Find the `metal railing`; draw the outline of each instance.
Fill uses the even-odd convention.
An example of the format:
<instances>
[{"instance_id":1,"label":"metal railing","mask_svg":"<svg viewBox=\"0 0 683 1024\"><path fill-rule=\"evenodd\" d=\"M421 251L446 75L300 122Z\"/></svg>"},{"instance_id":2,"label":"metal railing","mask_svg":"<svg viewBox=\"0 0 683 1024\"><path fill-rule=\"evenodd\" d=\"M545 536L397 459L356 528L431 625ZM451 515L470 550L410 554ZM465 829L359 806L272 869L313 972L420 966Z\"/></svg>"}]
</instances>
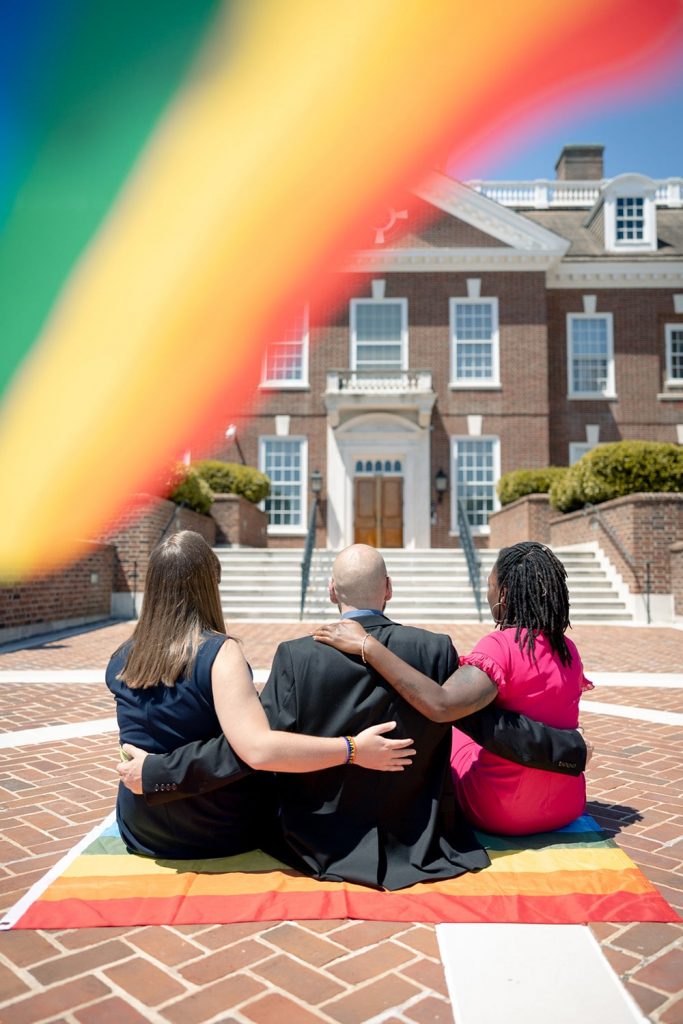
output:
<instances>
[{"instance_id":1,"label":"metal railing","mask_svg":"<svg viewBox=\"0 0 683 1024\"><path fill-rule=\"evenodd\" d=\"M479 621L482 621L481 602L481 563L474 544L471 528L461 499L457 499L457 518L461 544L465 556L470 582L474 597Z\"/></svg>"},{"instance_id":2,"label":"metal railing","mask_svg":"<svg viewBox=\"0 0 683 1024\"><path fill-rule=\"evenodd\" d=\"M631 571L642 592L645 606L647 624L651 624L651 610L650 606L651 588L651 561L645 561L645 586L642 582L635 559L629 550L624 545L612 527L603 518L598 507L590 503L586 503L582 510L583 514L592 517L609 539Z\"/></svg>"},{"instance_id":3,"label":"metal railing","mask_svg":"<svg viewBox=\"0 0 683 1024\"><path fill-rule=\"evenodd\" d=\"M311 565L315 539L317 516L318 500L318 496L314 495L313 503L309 520L308 530L301 567L300 621L303 620L305 603L310 577L310 569Z\"/></svg>"}]
</instances>

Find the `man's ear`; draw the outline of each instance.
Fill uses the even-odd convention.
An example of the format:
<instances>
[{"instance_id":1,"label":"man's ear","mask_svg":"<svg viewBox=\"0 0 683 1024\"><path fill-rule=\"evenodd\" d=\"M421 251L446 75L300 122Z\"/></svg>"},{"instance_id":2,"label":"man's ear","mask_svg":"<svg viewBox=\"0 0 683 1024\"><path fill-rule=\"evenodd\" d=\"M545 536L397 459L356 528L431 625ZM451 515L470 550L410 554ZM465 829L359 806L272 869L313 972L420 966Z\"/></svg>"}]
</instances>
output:
<instances>
[{"instance_id":1,"label":"man's ear","mask_svg":"<svg viewBox=\"0 0 683 1024\"><path fill-rule=\"evenodd\" d=\"M385 602L390 601L393 595L393 587L391 579L389 576L387 576L385 586Z\"/></svg>"},{"instance_id":2,"label":"man's ear","mask_svg":"<svg viewBox=\"0 0 683 1024\"><path fill-rule=\"evenodd\" d=\"M334 580L330 578L328 582L328 593L330 602L339 608L339 603L335 587Z\"/></svg>"}]
</instances>

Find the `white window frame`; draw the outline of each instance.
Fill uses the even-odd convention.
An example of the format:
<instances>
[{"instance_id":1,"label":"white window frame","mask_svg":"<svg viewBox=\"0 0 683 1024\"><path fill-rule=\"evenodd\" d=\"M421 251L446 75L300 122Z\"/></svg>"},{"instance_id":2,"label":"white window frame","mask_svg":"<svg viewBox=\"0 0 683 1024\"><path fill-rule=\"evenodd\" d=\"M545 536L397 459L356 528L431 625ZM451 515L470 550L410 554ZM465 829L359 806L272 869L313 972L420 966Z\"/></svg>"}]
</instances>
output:
<instances>
[{"instance_id":1,"label":"white window frame","mask_svg":"<svg viewBox=\"0 0 683 1024\"><path fill-rule=\"evenodd\" d=\"M358 369L357 364L357 308L362 305L376 305L399 304L401 308L401 366L391 370L408 370L408 298L397 298L393 297L378 299L368 298L350 299L349 321L350 325L350 368L354 371ZM374 372L381 376L383 371L378 369Z\"/></svg>"},{"instance_id":2,"label":"white window frame","mask_svg":"<svg viewBox=\"0 0 683 1024\"><path fill-rule=\"evenodd\" d=\"M500 437L495 435L483 435L475 437L471 435L452 435L450 439L450 462L451 522L451 536L459 536L457 509L457 503L458 493L457 489L456 456L458 442L492 442L494 479L493 484L493 505L492 514L501 508L497 493L497 485L501 477ZM490 525L470 527L473 536L488 536L490 532Z\"/></svg>"},{"instance_id":3,"label":"white window frame","mask_svg":"<svg viewBox=\"0 0 683 1024\"><path fill-rule=\"evenodd\" d=\"M614 350L613 313L567 313L566 320L567 373L567 398L572 399L586 399L590 400L611 399L616 399ZM606 321L607 327L607 378L604 390L587 392L573 391L573 334L572 325L574 321L602 319Z\"/></svg>"},{"instance_id":4,"label":"white window frame","mask_svg":"<svg viewBox=\"0 0 683 1024\"><path fill-rule=\"evenodd\" d=\"M652 180L642 175L634 174L625 174L614 179L603 189L605 246L607 252L620 253L654 252L657 247L656 214L656 185ZM617 239L617 199L643 199L643 237L639 239Z\"/></svg>"},{"instance_id":5,"label":"white window frame","mask_svg":"<svg viewBox=\"0 0 683 1024\"><path fill-rule=\"evenodd\" d=\"M268 524L267 529L268 534L273 535L306 536L308 524L308 493L309 489L308 472L308 438L300 435L293 435L284 437L276 435L261 435L259 439L259 469L265 473L265 457L266 445L268 441L287 442L298 442L301 446L301 522L300 526L286 525L274 525ZM265 511L265 499L259 506Z\"/></svg>"},{"instance_id":6,"label":"white window frame","mask_svg":"<svg viewBox=\"0 0 683 1024\"><path fill-rule=\"evenodd\" d=\"M574 465L584 455L593 450L594 446L585 441L581 442L569 442L569 457L568 462L569 466Z\"/></svg>"},{"instance_id":7,"label":"white window frame","mask_svg":"<svg viewBox=\"0 0 683 1024\"><path fill-rule=\"evenodd\" d=\"M679 377L674 377L672 372L673 366L673 355L672 351L673 339L673 332L678 331L683 332L683 322L677 323L669 323L665 325L666 376L665 386L675 388L679 388L683 387L683 374Z\"/></svg>"},{"instance_id":8,"label":"white window frame","mask_svg":"<svg viewBox=\"0 0 683 1024\"><path fill-rule=\"evenodd\" d=\"M450 387L461 389L483 389L500 387L499 303L497 297L484 297L475 298L463 297L452 297L449 301L450 341L451 348L450 359ZM490 339L492 358L492 376L487 378L457 377L457 348L458 342L455 336L456 305L481 305L486 304L491 305L492 325L492 334Z\"/></svg>"},{"instance_id":9,"label":"white window frame","mask_svg":"<svg viewBox=\"0 0 683 1024\"><path fill-rule=\"evenodd\" d=\"M309 388L309 350L310 332L309 309L307 304L303 310L303 332L301 340L302 346L302 368L301 377L289 379L271 378L267 377L268 351L263 357L261 381L259 387L265 390L300 390ZM270 344L277 346L292 343L281 339Z\"/></svg>"}]
</instances>

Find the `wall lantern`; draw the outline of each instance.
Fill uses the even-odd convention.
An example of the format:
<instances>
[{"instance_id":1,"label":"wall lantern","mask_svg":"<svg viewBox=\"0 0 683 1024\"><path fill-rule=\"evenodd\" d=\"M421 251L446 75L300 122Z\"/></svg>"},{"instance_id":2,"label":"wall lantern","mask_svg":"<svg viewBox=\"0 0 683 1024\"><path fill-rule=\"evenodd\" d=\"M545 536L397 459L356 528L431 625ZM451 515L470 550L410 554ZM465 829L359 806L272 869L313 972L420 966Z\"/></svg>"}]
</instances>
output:
<instances>
[{"instance_id":1,"label":"wall lantern","mask_svg":"<svg viewBox=\"0 0 683 1024\"><path fill-rule=\"evenodd\" d=\"M448 488L448 476L440 467L435 476L435 480L434 480L438 503L441 503L444 495Z\"/></svg>"}]
</instances>

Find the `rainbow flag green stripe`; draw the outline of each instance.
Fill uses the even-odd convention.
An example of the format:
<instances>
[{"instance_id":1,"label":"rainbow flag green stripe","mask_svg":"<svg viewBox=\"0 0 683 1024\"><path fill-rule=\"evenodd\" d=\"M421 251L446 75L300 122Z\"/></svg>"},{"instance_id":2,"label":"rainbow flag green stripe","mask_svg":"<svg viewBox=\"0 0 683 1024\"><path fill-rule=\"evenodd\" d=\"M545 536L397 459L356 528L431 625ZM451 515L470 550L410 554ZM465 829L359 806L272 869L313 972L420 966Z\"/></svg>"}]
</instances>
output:
<instances>
[{"instance_id":1,"label":"rainbow flag green stripe","mask_svg":"<svg viewBox=\"0 0 683 1024\"><path fill-rule=\"evenodd\" d=\"M299 874L259 850L234 857L178 862L140 858L127 853L115 825L104 830L37 898L13 926L20 928L57 928L147 924L218 923L296 919L354 918L370 920L441 922L582 923L594 921L676 921L679 917L626 854L585 815L563 831L515 839L480 835L491 854L492 866L483 872L419 885L397 892L379 892L348 883L322 882Z\"/></svg>"},{"instance_id":2,"label":"rainbow flag green stripe","mask_svg":"<svg viewBox=\"0 0 683 1024\"><path fill-rule=\"evenodd\" d=\"M59 4L26 0L9 6L0 58L7 58L10 94L14 92L21 123L5 124L3 151L11 156L0 196L0 222L4 234L0 254L0 307L3 312L3 342L0 348L0 395L30 349L69 274L101 224L164 111L184 79L219 7L218 0L121 0L93 3L89 0L60 0Z\"/></svg>"}]
</instances>

